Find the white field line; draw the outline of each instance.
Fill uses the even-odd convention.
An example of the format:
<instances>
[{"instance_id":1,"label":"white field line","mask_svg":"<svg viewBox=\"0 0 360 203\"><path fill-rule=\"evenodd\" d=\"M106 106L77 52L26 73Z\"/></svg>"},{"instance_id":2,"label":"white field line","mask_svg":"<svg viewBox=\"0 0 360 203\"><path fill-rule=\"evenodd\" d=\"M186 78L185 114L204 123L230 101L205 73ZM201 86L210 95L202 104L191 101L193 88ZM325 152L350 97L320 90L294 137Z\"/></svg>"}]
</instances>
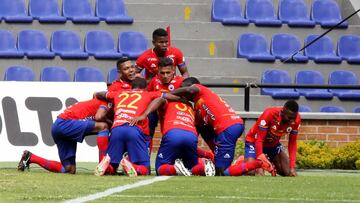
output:
<instances>
[{"instance_id":1,"label":"white field line","mask_svg":"<svg viewBox=\"0 0 360 203\"><path fill-rule=\"evenodd\" d=\"M125 195L117 194L113 196L115 197L128 198L157 198L161 199L162 198L177 199L181 198L190 199L203 199L201 200L208 199L215 199L224 200L228 199L249 200L267 200L282 201L289 202L293 201L310 202L359 202L360 200L342 199L326 199L306 198L293 198L289 197L289 198L257 197L235 196L208 196L200 195L196 196L196 195L192 196L188 195L189 196L179 195L181 196L171 195Z\"/></svg>"},{"instance_id":2,"label":"white field line","mask_svg":"<svg viewBox=\"0 0 360 203\"><path fill-rule=\"evenodd\" d=\"M109 196L115 193L119 193L129 189L131 189L143 186L149 185L156 182L168 180L168 179L172 177L166 176L161 176L150 179L144 180L131 184L123 185L108 189L102 192L95 193L87 196L81 197L75 199L67 200L69 201L64 201L64 203L80 203L90 201Z\"/></svg>"}]
</instances>

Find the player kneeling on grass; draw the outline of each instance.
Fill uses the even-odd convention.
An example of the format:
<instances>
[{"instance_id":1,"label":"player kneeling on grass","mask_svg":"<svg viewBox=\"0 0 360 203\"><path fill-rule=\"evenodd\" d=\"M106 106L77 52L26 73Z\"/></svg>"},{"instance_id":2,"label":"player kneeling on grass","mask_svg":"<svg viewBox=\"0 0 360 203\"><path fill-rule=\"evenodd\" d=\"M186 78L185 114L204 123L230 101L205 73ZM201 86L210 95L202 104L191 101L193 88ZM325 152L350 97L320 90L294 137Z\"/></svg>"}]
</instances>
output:
<instances>
[{"instance_id":1,"label":"player kneeling on grass","mask_svg":"<svg viewBox=\"0 0 360 203\"><path fill-rule=\"evenodd\" d=\"M98 133L97 142L98 140L99 154L99 160L105 155L107 145L108 133L109 135L108 124L105 122L106 118L106 113L110 106L108 103L97 99L93 99L87 101L79 102L69 107L62 113L58 116L52 127L52 136L58 149L58 152L61 163L57 161L48 160L40 157L26 150L24 151L18 166L18 171L24 171L32 163L38 164L45 169L52 172L68 173L75 174L76 170L76 165L75 161L76 155L77 142L82 142L86 136L96 133ZM106 139L106 142L101 141ZM99 144L99 140L102 144Z\"/></svg>"},{"instance_id":2,"label":"player kneeling on grass","mask_svg":"<svg viewBox=\"0 0 360 203\"><path fill-rule=\"evenodd\" d=\"M152 102L144 113L140 116L133 119L131 123L133 125L147 118L148 114L158 109L161 127L161 131L163 135L158 153L156 159L156 169L157 175L165 175L169 176L174 175L182 175L186 176L197 175L215 176L215 169L214 165L210 159L198 159L197 149L198 139L197 132L195 126L195 115L191 106L185 103L168 101L162 98L158 98Z\"/></svg>"},{"instance_id":3,"label":"player kneeling on grass","mask_svg":"<svg viewBox=\"0 0 360 203\"><path fill-rule=\"evenodd\" d=\"M265 110L249 131L245 139L245 163L251 162L256 159L266 159L265 154L269 157L270 161L274 164L276 171L279 175L286 176L297 176L295 168L296 162L296 141L299 127L301 120L298 110L298 105L296 101L290 100L285 103L283 107L270 107ZM284 151L282 144L280 142L281 137L286 135L290 136L288 146L289 158ZM258 168L258 174L263 176L263 170Z\"/></svg>"}]
</instances>

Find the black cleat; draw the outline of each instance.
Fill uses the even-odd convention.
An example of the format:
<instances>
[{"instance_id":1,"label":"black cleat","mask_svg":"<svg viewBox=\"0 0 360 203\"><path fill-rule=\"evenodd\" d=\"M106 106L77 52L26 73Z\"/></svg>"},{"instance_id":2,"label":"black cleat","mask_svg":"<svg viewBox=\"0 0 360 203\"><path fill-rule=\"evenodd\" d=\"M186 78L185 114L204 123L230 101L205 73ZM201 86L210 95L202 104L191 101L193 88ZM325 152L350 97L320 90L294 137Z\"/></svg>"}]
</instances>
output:
<instances>
[{"instance_id":1,"label":"black cleat","mask_svg":"<svg viewBox=\"0 0 360 203\"><path fill-rule=\"evenodd\" d=\"M32 153L27 150L25 150L22 155L21 159L18 165L18 171L24 171L27 167L29 170L30 158L32 154Z\"/></svg>"}]
</instances>

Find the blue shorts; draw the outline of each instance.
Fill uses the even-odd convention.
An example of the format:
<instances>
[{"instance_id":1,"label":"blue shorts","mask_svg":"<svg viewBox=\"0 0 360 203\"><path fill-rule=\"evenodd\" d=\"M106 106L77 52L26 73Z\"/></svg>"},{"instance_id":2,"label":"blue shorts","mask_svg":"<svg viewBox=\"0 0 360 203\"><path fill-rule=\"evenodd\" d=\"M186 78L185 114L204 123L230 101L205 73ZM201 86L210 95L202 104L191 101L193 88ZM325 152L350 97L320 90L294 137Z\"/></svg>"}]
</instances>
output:
<instances>
[{"instance_id":1,"label":"blue shorts","mask_svg":"<svg viewBox=\"0 0 360 203\"><path fill-rule=\"evenodd\" d=\"M227 128L215 138L215 148L214 152L215 158L215 167L220 168L224 168L224 169L228 168L231 164L233 160L234 156L235 148L237 140L242 134L244 130L244 125L242 124L235 124Z\"/></svg>"},{"instance_id":2,"label":"blue shorts","mask_svg":"<svg viewBox=\"0 0 360 203\"><path fill-rule=\"evenodd\" d=\"M148 115L149 125L150 132L152 132L151 128L152 130L153 128L153 132L154 131L158 124L159 117L158 116L157 111L156 111L154 112L153 112ZM154 135L149 135L152 136Z\"/></svg>"},{"instance_id":3,"label":"blue shorts","mask_svg":"<svg viewBox=\"0 0 360 203\"><path fill-rule=\"evenodd\" d=\"M190 170L194 166L198 163L198 156L197 151L198 137L192 132L186 130L178 129L171 129L163 136L161 142L160 147L157 154L155 166L157 171L160 166L164 164L174 164L176 159L180 158L183 160L184 166Z\"/></svg>"},{"instance_id":4,"label":"blue shorts","mask_svg":"<svg viewBox=\"0 0 360 203\"><path fill-rule=\"evenodd\" d=\"M111 135L109 139L109 143L107 151L111 159L111 165L118 166L123 156L124 152L128 152L129 158L130 161L135 164L147 166L150 166L150 158L148 150L148 145L150 137L144 134L141 129L136 126L130 126L127 124L123 124L125 125L115 127L111 131Z\"/></svg>"},{"instance_id":5,"label":"blue shorts","mask_svg":"<svg viewBox=\"0 0 360 203\"><path fill-rule=\"evenodd\" d=\"M279 142L276 146L272 147L263 147L263 153L267 155L269 158L272 162L276 155L280 154L283 150L283 145L280 143ZM245 142L245 158L251 158L256 159L256 152L255 143Z\"/></svg>"},{"instance_id":6,"label":"blue shorts","mask_svg":"<svg viewBox=\"0 0 360 203\"><path fill-rule=\"evenodd\" d=\"M57 146L58 150L59 157L61 162L64 167L68 165L75 165L75 161L76 153L77 142L83 142L86 135L90 134L93 130L95 126L95 121L89 120L66 120L61 118L57 118L52 126L52 136Z\"/></svg>"}]
</instances>

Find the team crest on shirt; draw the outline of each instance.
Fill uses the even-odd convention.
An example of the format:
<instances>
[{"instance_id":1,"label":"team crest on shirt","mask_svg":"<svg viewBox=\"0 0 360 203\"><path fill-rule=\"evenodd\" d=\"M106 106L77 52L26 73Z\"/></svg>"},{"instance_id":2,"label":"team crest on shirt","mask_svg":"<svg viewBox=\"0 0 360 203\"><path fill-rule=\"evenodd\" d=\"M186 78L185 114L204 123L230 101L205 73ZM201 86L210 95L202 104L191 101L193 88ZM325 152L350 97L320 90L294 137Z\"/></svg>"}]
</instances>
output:
<instances>
[{"instance_id":1,"label":"team crest on shirt","mask_svg":"<svg viewBox=\"0 0 360 203\"><path fill-rule=\"evenodd\" d=\"M265 120L261 120L260 123L261 126L266 126L266 121Z\"/></svg>"},{"instance_id":2,"label":"team crest on shirt","mask_svg":"<svg viewBox=\"0 0 360 203\"><path fill-rule=\"evenodd\" d=\"M171 91L175 89L174 85L172 84L171 83L168 87L169 90Z\"/></svg>"},{"instance_id":3,"label":"team crest on shirt","mask_svg":"<svg viewBox=\"0 0 360 203\"><path fill-rule=\"evenodd\" d=\"M288 127L286 131L289 133L293 130L292 129L291 127Z\"/></svg>"}]
</instances>

